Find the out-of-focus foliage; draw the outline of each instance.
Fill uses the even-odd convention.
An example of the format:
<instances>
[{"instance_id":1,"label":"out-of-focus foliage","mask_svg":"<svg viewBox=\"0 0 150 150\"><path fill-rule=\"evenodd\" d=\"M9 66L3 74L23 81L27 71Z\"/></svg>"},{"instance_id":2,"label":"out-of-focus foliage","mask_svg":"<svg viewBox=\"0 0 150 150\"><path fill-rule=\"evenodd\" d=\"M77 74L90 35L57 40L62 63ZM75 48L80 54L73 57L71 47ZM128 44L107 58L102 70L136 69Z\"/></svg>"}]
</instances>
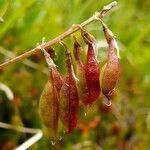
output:
<instances>
[{"instance_id":1,"label":"out-of-focus foliage","mask_svg":"<svg viewBox=\"0 0 150 150\"><path fill-rule=\"evenodd\" d=\"M120 81L117 89L117 95L114 99L113 106L108 108L103 106L99 100L91 109L87 118L83 115L80 117L78 129L70 135L66 135L56 146L52 146L46 132L42 139L30 148L31 150L38 149L60 149L68 150L73 149L83 149L82 146L89 150L96 149L95 147L101 147L105 150L130 149L136 150L141 149L148 150L150 138L150 79L150 71L149 67L150 63L150 20L149 22L150 14L149 12L150 4L148 0L118 0L118 5L116 9L104 18L104 20L116 35L119 43L121 59L120 60L122 69ZM0 63L6 60L12 55L18 55L34 47L41 42L42 37L46 37L46 41L52 39L62 33L74 23L79 23L85 20L95 12L100 10L103 6L112 1L108 0L35 0L0 0L0 14L3 18L5 22L0 22ZM38 110L38 103L41 92L47 79L47 75L43 71L47 66L41 54L36 54L27 59L32 62L19 62L9 66L0 71L0 82L4 83L11 88L15 95L14 102L9 102L2 91L0 94L0 121L7 122L18 125L23 123L23 126L34 128L42 128L42 123L39 117ZM0 149L11 149L26 140L28 136L23 134L11 132L0 129ZM86 27L96 38L99 44L104 38L100 23L94 22ZM57 58L56 63L59 67L59 71L63 74L65 74L64 50L61 46L56 45ZM107 52L106 47L99 49L99 58L101 66L105 60ZM70 36L66 41L69 47L72 49L72 40ZM79 35L80 41L84 47L85 45Z\"/></svg>"}]
</instances>

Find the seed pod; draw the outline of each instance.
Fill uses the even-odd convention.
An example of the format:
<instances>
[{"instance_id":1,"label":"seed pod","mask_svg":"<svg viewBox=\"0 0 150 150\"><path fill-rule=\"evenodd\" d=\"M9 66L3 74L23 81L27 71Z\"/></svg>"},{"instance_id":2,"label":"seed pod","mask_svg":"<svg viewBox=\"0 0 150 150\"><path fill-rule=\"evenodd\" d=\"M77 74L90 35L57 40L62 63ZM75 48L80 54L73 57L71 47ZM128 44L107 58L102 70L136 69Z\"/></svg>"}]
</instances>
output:
<instances>
[{"instance_id":1,"label":"seed pod","mask_svg":"<svg viewBox=\"0 0 150 150\"><path fill-rule=\"evenodd\" d=\"M70 133L76 128L77 124L78 112L79 104L79 100L78 95L74 73L72 65L71 56L70 51L69 53L67 48L67 50L66 55L66 62L68 71L68 75L67 76L65 82L62 87L60 91L60 118L65 127L65 133ZM66 45L63 44L65 47L66 49Z\"/></svg>"},{"instance_id":2,"label":"seed pod","mask_svg":"<svg viewBox=\"0 0 150 150\"><path fill-rule=\"evenodd\" d=\"M77 86L79 92L77 93L79 93L79 97L82 102L85 102L87 95L87 89L85 75L85 70L84 65L81 60L80 57L80 53L81 55L82 48L78 41L77 40L77 39L74 35L74 55L76 63L76 75L78 79Z\"/></svg>"},{"instance_id":3,"label":"seed pod","mask_svg":"<svg viewBox=\"0 0 150 150\"><path fill-rule=\"evenodd\" d=\"M47 82L41 95L39 105L39 110L41 118L48 130L52 133L55 142L58 136L57 132L58 128L59 112L59 100L58 102L59 96L59 92L63 81L61 76L57 70L54 63L51 58L50 58L48 53L45 52L46 56L45 55L48 64L49 66L49 77Z\"/></svg>"},{"instance_id":4,"label":"seed pod","mask_svg":"<svg viewBox=\"0 0 150 150\"><path fill-rule=\"evenodd\" d=\"M85 103L86 105L90 105L95 101L98 99L100 92L100 86L99 81L100 71L98 61L97 61L94 49L95 40L94 39L88 32L84 31L82 31L82 35L84 39L84 41L87 43L88 47L87 58L85 66L85 73L87 88L87 97Z\"/></svg>"},{"instance_id":5,"label":"seed pod","mask_svg":"<svg viewBox=\"0 0 150 150\"><path fill-rule=\"evenodd\" d=\"M61 88L63 84L63 78L62 77L56 68L53 68L52 73L54 77L54 84L56 88L58 93L59 93Z\"/></svg>"},{"instance_id":6,"label":"seed pod","mask_svg":"<svg viewBox=\"0 0 150 150\"><path fill-rule=\"evenodd\" d=\"M100 82L102 90L102 92L106 97L110 102L110 100L111 96L115 88L119 78L120 70L119 58L118 57L115 53L115 46L116 42L113 34L104 23L102 23L103 27L103 29L107 42L109 46L108 56L107 59L107 63L103 66L102 71L101 77L100 78Z\"/></svg>"}]
</instances>

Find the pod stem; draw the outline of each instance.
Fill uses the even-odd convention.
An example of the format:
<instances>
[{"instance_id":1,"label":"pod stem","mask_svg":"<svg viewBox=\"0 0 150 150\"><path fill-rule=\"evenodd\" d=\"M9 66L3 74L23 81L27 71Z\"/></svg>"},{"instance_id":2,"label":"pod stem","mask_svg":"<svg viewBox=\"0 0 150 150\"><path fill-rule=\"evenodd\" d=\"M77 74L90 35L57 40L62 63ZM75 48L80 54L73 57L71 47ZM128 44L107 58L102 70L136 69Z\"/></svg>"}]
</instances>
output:
<instances>
[{"instance_id":1,"label":"pod stem","mask_svg":"<svg viewBox=\"0 0 150 150\"><path fill-rule=\"evenodd\" d=\"M66 54L70 54L70 51L67 45L62 41L58 42L63 46L66 52Z\"/></svg>"},{"instance_id":2,"label":"pod stem","mask_svg":"<svg viewBox=\"0 0 150 150\"><path fill-rule=\"evenodd\" d=\"M62 40L74 33L78 31L81 28L77 27L76 28L71 26L69 29L60 35L53 39L48 42L42 43L40 46L41 47L45 49L52 46L53 45L58 43ZM109 4L103 7L102 11L97 13L96 13L90 17L90 18L81 23L80 26L83 27L87 25L96 20L96 17L101 18L103 18L107 13L108 12L118 4L116 3L118 2L114 1ZM28 57L40 51L42 49L40 48L39 47L39 46L37 47L36 47L24 53L9 60L1 64L0 63L0 68L3 68L11 64L15 63Z\"/></svg>"},{"instance_id":3,"label":"pod stem","mask_svg":"<svg viewBox=\"0 0 150 150\"><path fill-rule=\"evenodd\" d=\"M110 40L113 40L113 45L116 49L117 51L117 57L120 58L120 50L116 40L116 37L113 33L103 21L101 18L96 17L96 19L100 21L102 25L104 34L108 44L110 43Z\"/></svg>"},{"instance_id":4,"label":"pod stem","mask_svg":"<svg viewBox=\"0 0 150 150\"><path fill-rule=\"evenodd\" d=\"M45 57L45 59L47 63L49 68L56 67L56 66L53 61L51 57L50 58L50 54L45 50L45 48L40 45L36 46L42 51ZM46 43L45 42L45 37L43 37L42 40L42 44Z\"/></svg>"},{"instance_id":5,"label":"pod stem","mask_svg":"<svg viewBox=\"0 0 150 150\"><path fill-rule=\"evenodd\" d=\"M109 43L109 42L111 39L115 39L116 38L113 33L103 21L101 18L96 17L96 19L100 21L103 28L103 31L106 39L108 43Z\"/></svg>"}]
</instances>

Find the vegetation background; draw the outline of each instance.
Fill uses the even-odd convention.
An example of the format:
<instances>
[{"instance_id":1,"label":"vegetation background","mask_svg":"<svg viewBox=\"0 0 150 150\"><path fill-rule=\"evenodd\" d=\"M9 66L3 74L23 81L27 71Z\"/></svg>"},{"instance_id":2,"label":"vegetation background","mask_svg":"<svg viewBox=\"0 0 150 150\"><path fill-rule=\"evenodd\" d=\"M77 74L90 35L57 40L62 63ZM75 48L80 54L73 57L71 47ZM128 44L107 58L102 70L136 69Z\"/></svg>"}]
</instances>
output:
<instances>
[{"instance_id":1,"label":"vegetation background","mask_svg":"<svg viewBox=\"0 0 150 150\"><path fill-rule=\"evenodd\" d=\"M88 116L81 115L78 127L72 134L63 137L61 141L53 147L39 117L38 110L38 106L39 98L47 78L45 72L47 68L43 55L39 54L34 55L27 59L29 61L24 61L8 66L0 71L0 82L6 84L13 92L15 96L14 101L9 101L4 93L0 90L0 121L32 128L42 128L45 134L43 138L31 147L30 150L41 149L54 149L58 150L84 149L89 150L101 148L105 150L123 150L128 149L137 150L141 149L145 150L149 150L150 132L150 71L149 67L150 63L150 15L149 11L150 7L150 2L147 0L118 0L118 4L117 8L103 19L117 37L117 41L119 42L121 59L120 59L122 70L119 84L117 88L117 94L114 99L112 107L104 107L99 100L91 109ZM88 18L96 11L101 10L103 6L112 1L108 0L28 0L0 0L0 17L4 12L4 22L0 22L0 63L9 58L22 53L31 49L41 42L42 37L45 37L47 41L54 38L67 29L74 23L80 23ZM0 150L7 150L12 149L26 140L32 135L27 135L16 132L0 129ZM100 67L104 63L107 53L107 48L101 45L105 45L104 38L100 24L101 23L95 22L85 28L95 36L100 47L99 52ZM60 72L65 75L64 49L59 45L54 46L57 54L56 63L59 67ZM70 37L65 41L72 50L72 38ZM77 34L79 39L83 46L85 46L78 32ZM89 140L89 144L85 143Z\"/></svg>"}]
</instances>

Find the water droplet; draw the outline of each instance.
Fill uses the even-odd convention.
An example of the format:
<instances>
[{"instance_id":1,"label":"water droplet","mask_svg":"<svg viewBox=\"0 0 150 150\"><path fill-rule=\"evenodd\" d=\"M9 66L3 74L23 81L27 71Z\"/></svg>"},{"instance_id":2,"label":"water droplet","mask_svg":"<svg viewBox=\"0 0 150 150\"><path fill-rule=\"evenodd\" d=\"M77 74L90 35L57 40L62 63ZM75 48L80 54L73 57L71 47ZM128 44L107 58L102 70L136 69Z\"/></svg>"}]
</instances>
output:
<instances>
[{"instance_id":1,"label":"water droplet","mask_svg":"<svg viewBox=\"0 0 150 150\"><path fill-rule=\"evenodd\" d=\"M56 143L56 141L55 140L51 140L51 144L54 146Z\"/></svg>"},{"instance_id":2,"label":"water droplet","mask_svg":"<svg viewBox=\"0 0 150 150\"><path fill-rule=\"evenodd\" d=\"M86 117L88 113L89 107L90 106L86 106L85 108L84 115Z\"/></svg>"},{"instance_id":3,"label":"water droplet","mask_svg":"<svg viewBox=\"0 0 150 150\"><path fill-rule=\"evenodd\" d=\"M63 134L65 135L69 133L69 131L70 130L66 129Z\"/></svg>"},{"instance_id":4,"label":"water droplet","mask_svg":"<svg viewBox=\"0 0 150 150\"><path fill-rule=\"evenodd\" d=\"M0 22L4 22L4 20L0 15Z\"/></svg>"},{"instance_id":5,"label":"water droplet","mask_svg":"<svg viewBox=\"0 0 150 150\"><path fill-rule=\"evenodd\" d=\"M60 142L63 138L61 135L59 138L59 140Z\"/></svg>"},{"instance_id":6,"label":"water droplet","mask_svg":"<svg viewBox=\"0 0 150 150\"><path fill-rule=\"evenodd\" d=\"M110 99L108 99L106 100L108 101L103 103L107 106L111 106L111 104L112 104Z\"/></svg>"}]
</instances>

